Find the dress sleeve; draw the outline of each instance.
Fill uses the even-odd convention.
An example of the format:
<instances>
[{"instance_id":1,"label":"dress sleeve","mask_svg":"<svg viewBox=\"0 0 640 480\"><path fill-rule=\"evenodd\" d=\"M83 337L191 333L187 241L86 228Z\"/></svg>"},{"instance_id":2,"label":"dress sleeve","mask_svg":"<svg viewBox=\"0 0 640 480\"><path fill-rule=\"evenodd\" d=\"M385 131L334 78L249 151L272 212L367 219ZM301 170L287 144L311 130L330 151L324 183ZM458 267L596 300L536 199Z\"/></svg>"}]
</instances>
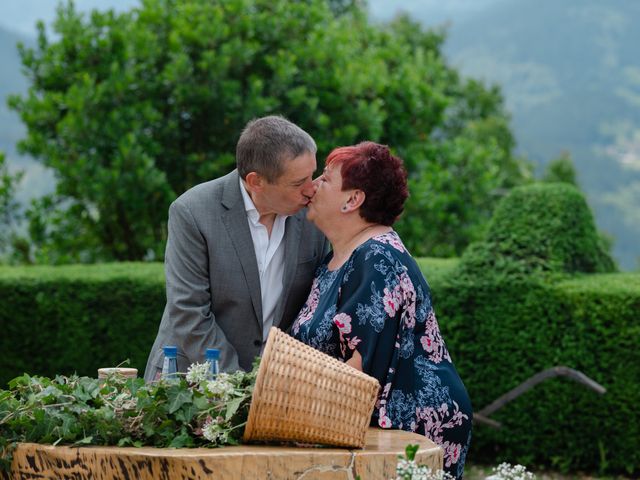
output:
<instances>
[{"instance_id":1,"label":"dress sleeve","mask_svg":"<svg viewBox=\"0 0 640 480\"><path fill-rule=\"evenodd\" d=\"M339 331L341 355L344 360L351 358L355 349L362 355L362 366L364 372L375 377L382 383L387 375L393 352L397 330L396 316L402 299L394 297L395 287L398 283L393 257L386 255L383 249L376 254L374 250L358 251L352 261L347 265L339 296L337 308L333 321Z\"/></svg>"}]
</instances>

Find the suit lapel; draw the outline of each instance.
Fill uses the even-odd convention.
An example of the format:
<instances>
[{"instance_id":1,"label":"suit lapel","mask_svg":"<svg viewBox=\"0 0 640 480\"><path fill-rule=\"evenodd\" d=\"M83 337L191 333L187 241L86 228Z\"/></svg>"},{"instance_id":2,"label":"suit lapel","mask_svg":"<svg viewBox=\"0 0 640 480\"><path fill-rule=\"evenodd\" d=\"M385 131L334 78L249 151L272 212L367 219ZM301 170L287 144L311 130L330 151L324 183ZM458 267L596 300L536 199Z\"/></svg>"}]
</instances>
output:
<instances>
[{"instance_id":1,"label":"suit lapel","mask_svg":"<svg viewBox=\"0 0 640 480\"><path fill-rule=\"evenodd\" d=\"M281 323L284 310L296 271L298 260L298 255L302 225L301 221L300 212L297 215L289 217L287 220L285 232L285 262L283 276L283 292L277 306L274 322L274 326L278 326Z\"/></svg>"},{"instance_id":2,"label":"suit lapel","mask_svg":"<svg viewBox=\"0 0 640 480\"><path fill-rule=\"evenodd\" d=\"M261 328L263 323L261 293L256 256L242 196L237 171L227 176L222 197L222 204L227 210L223 213L222 218L241 265L251 298L255 313Z\"/></svg>"}]
</instances>

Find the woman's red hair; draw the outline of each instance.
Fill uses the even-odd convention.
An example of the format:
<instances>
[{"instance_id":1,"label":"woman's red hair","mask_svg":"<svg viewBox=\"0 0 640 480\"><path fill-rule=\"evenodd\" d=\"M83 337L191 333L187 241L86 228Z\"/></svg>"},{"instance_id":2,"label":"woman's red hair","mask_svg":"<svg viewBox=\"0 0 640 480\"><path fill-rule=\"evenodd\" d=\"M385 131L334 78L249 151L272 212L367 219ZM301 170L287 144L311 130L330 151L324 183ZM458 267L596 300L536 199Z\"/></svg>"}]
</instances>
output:
<instances>
[{"instance_id":1,"label":"woman's red hair","mask_svg":"<svg viewBox=\"0 0 640 480\"><path fill-rule=\"evenodd\" d=\"M360 209L360 215L369 222L390 226L394 223L403 211L404 203L408 197L407 173L400 158L392 155L387 146L368 141L352 146L335 148L329 155L326 161L327 166L333 164L341 166L342 190L359 189L365 193L365 200Z\"/></svg>"}]
</instances>

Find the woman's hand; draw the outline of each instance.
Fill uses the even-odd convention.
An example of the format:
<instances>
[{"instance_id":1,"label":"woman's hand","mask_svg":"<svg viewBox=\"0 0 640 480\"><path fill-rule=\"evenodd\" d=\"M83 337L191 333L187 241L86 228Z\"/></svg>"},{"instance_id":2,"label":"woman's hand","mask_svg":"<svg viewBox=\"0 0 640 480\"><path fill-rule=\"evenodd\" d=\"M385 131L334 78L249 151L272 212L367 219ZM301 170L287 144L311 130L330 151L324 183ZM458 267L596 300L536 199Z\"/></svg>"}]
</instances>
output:
<instances>
[{"instance_id":1,"label":"woman's hand","mask_svg":"<svg viewBox=\"0 0 640 480\"><path fill-rule=\"evenodd\" d=\"M356 350L354 350L352 357L344 363L360 371L362 371L362 357L360 353Z\"/></svg>"}]
</instances>

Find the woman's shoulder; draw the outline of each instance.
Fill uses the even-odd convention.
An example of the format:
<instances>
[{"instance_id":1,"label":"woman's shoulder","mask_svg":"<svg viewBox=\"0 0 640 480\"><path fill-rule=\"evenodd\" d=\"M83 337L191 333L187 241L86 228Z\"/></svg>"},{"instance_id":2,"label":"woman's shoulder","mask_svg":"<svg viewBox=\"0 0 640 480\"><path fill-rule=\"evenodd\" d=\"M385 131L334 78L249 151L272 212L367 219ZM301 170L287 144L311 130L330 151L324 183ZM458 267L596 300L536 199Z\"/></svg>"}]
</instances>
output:
<instances>
[{"instance_id":1,"label":"woman's shoulder","mask_svg":"<svg viewBox=\"0 0 640 480\"><path fill-rule=\"evenodd\" d=\"M398 235L394 230L389 232L375 236L369 239L357 248L352 256L352 263L359 264L372 262L377 263L381 262L395 264L399 263L404 264L411 256Z\"/></svg>"},{"instance_id":2,"label":"woman's shoulder","mask_svg":"<svg viewBox=\"0 0 640 480\"><path fill-rule=\"evenodd\" d=\"M372 237L372 241L384 246L384 248L396 254L405 254L411 256L398 234L393 230L389 232Z\"/></svg>"}]
</instances>

